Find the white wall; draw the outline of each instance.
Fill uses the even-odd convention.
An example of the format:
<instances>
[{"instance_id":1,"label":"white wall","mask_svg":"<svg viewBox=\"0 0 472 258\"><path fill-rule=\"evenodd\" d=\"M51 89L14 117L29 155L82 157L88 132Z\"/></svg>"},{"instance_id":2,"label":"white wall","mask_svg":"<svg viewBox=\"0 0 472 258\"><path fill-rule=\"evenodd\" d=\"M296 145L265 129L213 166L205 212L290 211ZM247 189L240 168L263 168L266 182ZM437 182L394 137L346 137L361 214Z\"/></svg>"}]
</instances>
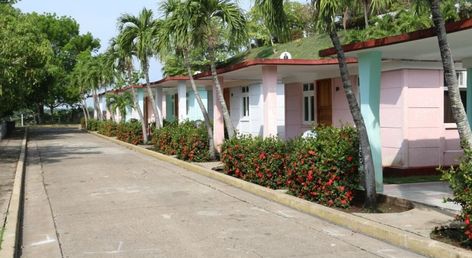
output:
<instances>
[{"instance_id":1,"label":"white wall","mask_svg":"<svg viewBox=\"0 0 472 258\"><path fill-rule=\"evenodd\" d=\"M231 96L230 101L230 108L231 118L234 125L237 131L242 134L251 134L255 136L262 136L263 130L263 101L261 89L261 84L249 85L249 117L243 117L242 102L242 87L237 87L231 88L230 92Z\"/></svg>"}]
</instances>

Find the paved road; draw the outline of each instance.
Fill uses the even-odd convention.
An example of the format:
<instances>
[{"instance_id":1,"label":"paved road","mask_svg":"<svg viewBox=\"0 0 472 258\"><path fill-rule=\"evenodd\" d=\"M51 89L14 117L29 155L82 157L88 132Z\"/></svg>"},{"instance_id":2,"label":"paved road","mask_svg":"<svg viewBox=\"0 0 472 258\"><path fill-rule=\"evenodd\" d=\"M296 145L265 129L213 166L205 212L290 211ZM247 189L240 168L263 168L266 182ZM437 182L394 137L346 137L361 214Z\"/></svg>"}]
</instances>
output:
<instances>
[{"instance_id":1,"label":"paved road","mask_svg":"<svg viewBox=\"0 0 472 258\"><path fill-rule=\"evenodd\" d=\"M26 257L419 257L414 254L374 239L356 233L205 177L190 172L170 164L142 155L96 137L70 129L36 129L32 133L29 149L29 163L27 169L23 246L22 255Z\"/></svg>"}]
</instances>

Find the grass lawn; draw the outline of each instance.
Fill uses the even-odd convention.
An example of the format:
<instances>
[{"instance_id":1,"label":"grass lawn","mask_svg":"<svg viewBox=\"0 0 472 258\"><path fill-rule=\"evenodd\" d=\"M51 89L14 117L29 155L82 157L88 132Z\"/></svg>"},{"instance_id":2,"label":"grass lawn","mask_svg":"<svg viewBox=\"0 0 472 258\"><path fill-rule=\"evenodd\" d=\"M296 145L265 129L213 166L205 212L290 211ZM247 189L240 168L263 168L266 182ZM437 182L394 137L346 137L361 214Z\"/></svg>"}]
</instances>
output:
<instances>
[{"instance_id":1,"label":"grass lawn","mask_svg":"<svg viewBox=\"0 0 472 258\"><path fill-rule=\"evenodd\" d=\"M399 184L414 183L431 182L435 182L440 181L441 175L429 175L427 176L418 176L398 177L384 177L384 184Z\"/></svg>"}]
</instances>

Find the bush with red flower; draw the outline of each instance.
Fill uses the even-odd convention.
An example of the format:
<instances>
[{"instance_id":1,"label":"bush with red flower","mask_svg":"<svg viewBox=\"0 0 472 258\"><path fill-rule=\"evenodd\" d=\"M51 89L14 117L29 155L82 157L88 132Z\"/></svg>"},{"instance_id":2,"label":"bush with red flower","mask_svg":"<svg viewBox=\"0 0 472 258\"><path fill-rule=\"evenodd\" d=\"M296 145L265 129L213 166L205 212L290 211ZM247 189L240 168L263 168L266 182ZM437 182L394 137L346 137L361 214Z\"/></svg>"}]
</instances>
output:
<instances>
[{"instance_id":1,"label":"bush with red flower","mask_svg":"<svg viewBox=\"0 0 472 258\"><path fill-rule=\"evenodd\" d=\"M466 241L469 243L462 243L465 245L472 245L472 225L470 221L472 214L472 150L466 148L464 150L464 154L460 161L460 164L447 170L442 170L443 174L442 179L448 181L454 197L447 199L461 205L462 209L461 212L457 218L464 223L464 233L468 240Z\"/></svg>"},{"instance_id":2,"label":"bush with red flower","mask_svg":"<svg viewBox=\"0 0 472 258\"><path fill-rule=\"evenodd\" d=\"M199 124L191 121L186 121L179 123L175 122L167 123L162 128L154 130L152 140L156 150L167 155L177 155L177 158L190 161L199 162L208 161L210 158L209 153L208 136L204 123Z\"/></svg>"},{"instance_id":3,"label":"bush with red flower","mask_svg":"<svg viewBox=\"0 0 472 258\"><path fill-rule=\"evenodd\" d=\"M285 186L285 165L287 154L287 144L279 139L275 138L264 138L241 135L225 141L222 147L221 161L224 163L224 172L229 175L235 176L244 180L275 189L282 188Z\"/></svg>"},{"instance_id":4,"label":"bush with red flower","mask_svg":"<svg viewBox=\"0 0 472 258\"><path fill-rule=\"evenodd\" d=\"M103 135L111 137L116 136L117 125L118 124L110 120L106 120L104 121L98 121L98 133L102 134Z\"/></svg>"},{"instance_id":5,"label":"bush with red flower","mask_svg":"<svg viewBox=\"0 0 472 258\"><path fill-rule=\"evenodd\" d=\"M131 120L130 122L123 122L119 123L116 127L116 135L117 139L122 141L136 145L140 143L142 143L143 139L141 123L135 120Z\"/></svg>"},{"instance_id":6,"label":"bush with red flower","mask_svg":"<svg viewBox=\"0 0 472 258\"><path fill-rule=\"evenodd\" d=\"M315 128L316 136L304 139L300 138L293 141L291 154L287 163L286 171L287 173L287 185L290 193L301 198L329 206L343 207L348 208L353 198L353 191L359 188L358 158L359 156L357 131L351 127L344 127L340 128L323 126Z\"/></svg>"}]
</instances>

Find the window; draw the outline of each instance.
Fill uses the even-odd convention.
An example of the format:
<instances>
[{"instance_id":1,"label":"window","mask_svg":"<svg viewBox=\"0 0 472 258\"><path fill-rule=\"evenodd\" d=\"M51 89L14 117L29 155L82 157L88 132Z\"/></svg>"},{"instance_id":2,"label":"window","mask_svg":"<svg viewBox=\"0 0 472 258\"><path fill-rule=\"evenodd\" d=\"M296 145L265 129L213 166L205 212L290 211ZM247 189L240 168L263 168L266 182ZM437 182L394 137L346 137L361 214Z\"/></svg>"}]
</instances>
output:
<instances>
[{"instance_id":1,"label":"window","mask_svg":"<svg viewBox=\"0 0 472 258\"><path fill-rule=\"evenodd\" d=\"M186 96L186 113L188 116L189 112L189 94L187 91Z\"/></svg>"},{"instance_id":2,"label":"window","mask_svg":"<svg viewBox=\"0 0 472 258\"><path fill-rule=\"evenodd\" d=\"M303 84L303 121L306 123L313 123L315 120L315 90L314 83L306 83L308 84Z\"/></svg>"},{"instance_id":3,"label":"window","mask_svg":"<svg viewBox=\"0 0 472 258\"><path fill-rule=\"evenodd\" d=\"M244 86L246 87L242 87L242 109L243 117L248 117L249 115L249 86Z\"/></svg>"},{"instance_id":4,"label":"window","mask_svg":"<svg viewBox=\"0 0 472 258\"><path fill-rule=\"evenodd\" d=\"M465 88L465 85L464 72L460 71L456 73L458 84L460 86L464 86Z\"/></svg>"},{"instance_id":5,"label":"window","mask_svg":"<svg viewBox=\"0 0 472 258\"><path fill-rule=\"evenodd\" d=\"M444 123L453 123L455 122L452 114L452 111L449 99L449 93L447 89L448 88L445 88L444 93ZM467 104L466 89L461 87L460 90L460 96L465 109L466 109Z\"/></svg>"}]
</instances>

